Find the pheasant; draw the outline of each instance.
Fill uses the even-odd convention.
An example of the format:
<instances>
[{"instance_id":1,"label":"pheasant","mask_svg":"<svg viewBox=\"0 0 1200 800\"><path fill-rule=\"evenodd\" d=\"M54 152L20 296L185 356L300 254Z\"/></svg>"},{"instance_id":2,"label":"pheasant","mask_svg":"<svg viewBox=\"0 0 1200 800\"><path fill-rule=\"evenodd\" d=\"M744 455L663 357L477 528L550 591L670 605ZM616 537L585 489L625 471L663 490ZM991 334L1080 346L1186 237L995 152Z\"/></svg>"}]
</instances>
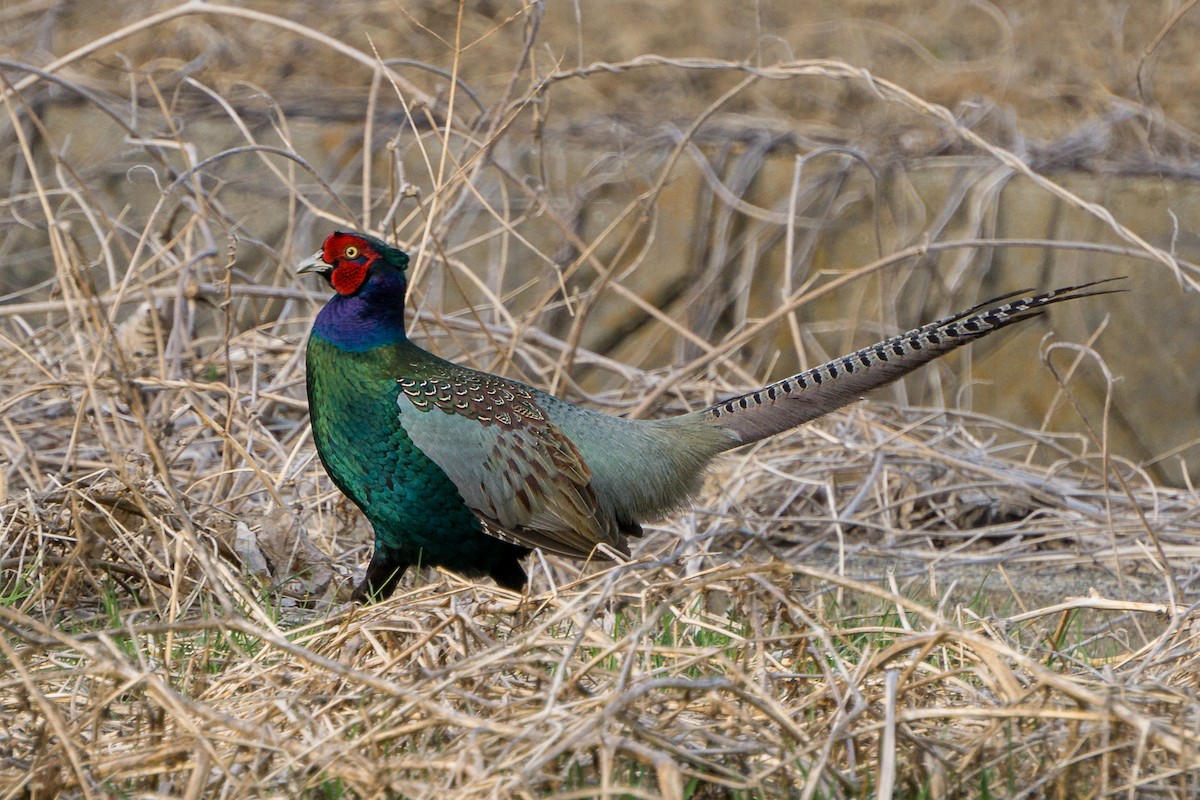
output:
<instances>
[{"instance_id":1,"label":"pheasant","mask_svg":"<svg viewBox=\"0 0 1200 800\"><path fill-rule=\"evenodd\" d=\"M958 347L1014 323L1038 315L1047 305L1112 292L1098 281L1017 299L1013 292L702 410L655 420L624 419L582 408L516 381L456 365L419 348L407 338L404 317L408 255L371 235L338 231L328 236L321 250L298 265L298 273L319 273L336 292L317 315L307 345L307 390L313 437L321 460L336 486L359 507L374 527L375 548L364 578L351 597L363 603L388 597L406 568L419 564L439 565L470 577L491 577L500 585L520 592L528 580L520 560L534 548L579 559L605 555L603 546L628 555L627 539L642 534L640 523L679 508L695 493L707 465L721 452L783 432L828 413Z\"/></svg>"}]
</instances>

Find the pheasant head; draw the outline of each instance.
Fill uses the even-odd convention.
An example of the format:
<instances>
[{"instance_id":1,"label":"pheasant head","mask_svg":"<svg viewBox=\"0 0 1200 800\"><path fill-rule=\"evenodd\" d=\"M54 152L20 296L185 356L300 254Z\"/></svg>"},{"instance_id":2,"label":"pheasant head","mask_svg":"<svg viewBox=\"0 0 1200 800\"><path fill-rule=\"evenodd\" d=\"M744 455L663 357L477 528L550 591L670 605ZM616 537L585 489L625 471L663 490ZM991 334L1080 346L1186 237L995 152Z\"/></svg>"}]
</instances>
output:
<instances>
[{"instance_id":1,"label":"pheasant head","mask_svg":"<svg viewBox=\"0 0 1200 800\"><path fill-rule=\"evenodd\" d=\"M325 279L336 293L318 314L313 330L315 334L348 351L362 351L405 339L404 324L404 307L407 285L405 272L409 259L407 254L377 238L365 234L336 231L326 239L322 248L300 264L297 273L316 273Z\"/></svg>"}]
</instances>

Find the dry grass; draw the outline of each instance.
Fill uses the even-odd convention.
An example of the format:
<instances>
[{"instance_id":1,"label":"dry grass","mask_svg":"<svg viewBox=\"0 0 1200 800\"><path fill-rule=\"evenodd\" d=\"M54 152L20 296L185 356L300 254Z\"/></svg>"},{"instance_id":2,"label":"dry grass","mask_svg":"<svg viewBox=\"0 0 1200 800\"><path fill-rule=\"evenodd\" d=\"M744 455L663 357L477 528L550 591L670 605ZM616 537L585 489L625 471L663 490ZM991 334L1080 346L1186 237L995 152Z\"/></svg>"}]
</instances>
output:
<instances>
[{"instance_id":1,"label":"dry grass","mask_svg":"<svg viewBox=\"0 0 1200 800\"><path fill-rule=\"evenodd\" d=\"M323 293L295 283L289 267L335 225L384 231L415 251L415 335L435 350L616 412L642 414L700 405L779 370L973 300L985 278L972 255L1041 246L1155 265L1196 288L1197 266L1157 247L928 99L859 68L832 61L759 62L647 56L576 68L546 57L539 8L428 17L406 52L381 32L372 47L344 32L241 8L187 2L158 14L134 10L125 33L105 39L60 21L80 49L32 70L4 62L5 288L0 333L0 797L891 797L1194 797L1200 791L1195 588L1200 502L1111 450L1112 381L1095 350L1056 344L1041 370L1028 346L1023 378L1052 388L1042 427L1027 429L954 408L948 371L931 370L901 390L932 399L927 408L871 403L722 461L692 510L656 527L626 564L581 565L534 557L528 597L429 571L410 577L392 601L364 609L337 602L368 556L369 530L318 467L306 423L301 342ZM852 94L870 119L900 118L966 158L942 204L905 217L880 197L880 182L906 185L904 167L873 170L889 129L813 139L813 131L749 113L770 105L781 84L812 98ZM1002 173L1098 222L1089 241L1002 242L991 225L995 195L968 188ZM600 124L572 94L651 86L648 69L705 85L709 108L606 119L605 151L592 150ZM826 266L842 216L861 214L866 202L877 254L849 272ZM777 194L767 182L781 151L788 171ZM682 193L691 225L674 231ZM966 236L947 235L953 217L966 217ZM1102 402L1090 405L1078 390L1090 381ZM1100 335L1102 308L1082 335Z\"/></svg>"}]
</instances>

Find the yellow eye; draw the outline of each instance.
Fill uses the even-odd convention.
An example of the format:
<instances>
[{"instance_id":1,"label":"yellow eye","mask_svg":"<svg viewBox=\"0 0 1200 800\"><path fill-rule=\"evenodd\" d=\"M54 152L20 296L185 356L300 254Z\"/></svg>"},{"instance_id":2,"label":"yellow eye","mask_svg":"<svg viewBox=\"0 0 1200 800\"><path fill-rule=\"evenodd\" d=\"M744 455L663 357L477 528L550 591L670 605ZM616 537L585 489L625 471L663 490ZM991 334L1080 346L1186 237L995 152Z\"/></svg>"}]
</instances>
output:
<instances>
[{"instance_id":1,"label":"yellow eye","mask_svg":"<svg viewBox=\"0 0 1200 800\"><path fill-rule=\"evenodd\" d=\"M343 252L344 256L349 259L354 259L358 257L359 253L359 249L355 246L351 245L346 247Z\"/></svg>"}]
</instances>

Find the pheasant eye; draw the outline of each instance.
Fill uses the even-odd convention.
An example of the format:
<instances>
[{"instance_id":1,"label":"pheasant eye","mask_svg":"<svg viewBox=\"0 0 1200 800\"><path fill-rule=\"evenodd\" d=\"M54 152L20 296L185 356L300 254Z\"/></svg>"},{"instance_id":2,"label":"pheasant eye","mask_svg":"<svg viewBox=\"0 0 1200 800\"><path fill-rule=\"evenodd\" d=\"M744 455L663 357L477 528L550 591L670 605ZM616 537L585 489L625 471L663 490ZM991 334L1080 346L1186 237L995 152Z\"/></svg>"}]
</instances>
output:
<instances>
[{"instance_id":1,"label":"pheasant eye","mask_svg":"<svg viewBox=\"0 0 1200 800\"><path fill-rule=\"evenodd\" d=\"M358 257L359 253L359 249L355 246L351 245L346 247L343 252L344 256L349 259L353 259Z\"/></svg>"}]
</instances>

